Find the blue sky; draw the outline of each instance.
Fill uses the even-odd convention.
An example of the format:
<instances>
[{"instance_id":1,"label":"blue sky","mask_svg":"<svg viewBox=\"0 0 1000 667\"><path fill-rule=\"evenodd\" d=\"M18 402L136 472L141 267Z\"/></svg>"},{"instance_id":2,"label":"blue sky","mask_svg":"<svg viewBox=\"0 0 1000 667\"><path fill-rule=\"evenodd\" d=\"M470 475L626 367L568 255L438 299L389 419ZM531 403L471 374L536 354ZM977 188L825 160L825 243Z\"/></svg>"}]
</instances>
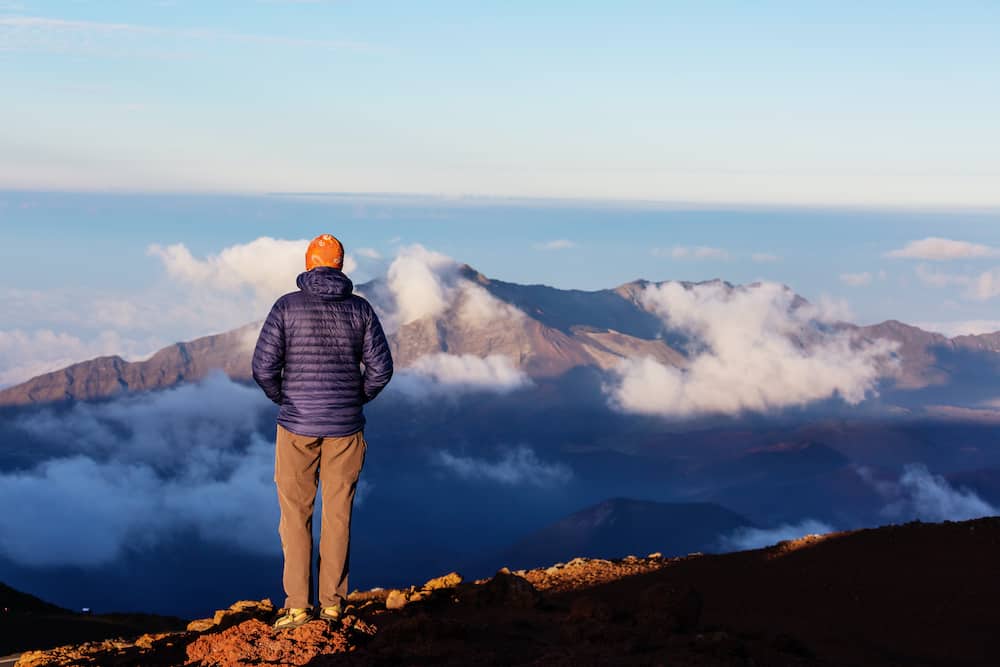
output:
<instances>
[{"instance_id":1,"label":"blue sky","mask_svg":"<svg viewBox=\"0 0 1000 667\"><path fill-rule=\"evenodd\" d=\"M0 2L0 189L256 192L285 191L389 192L727 202L962 206L1000 206L1000 39L1000 5L994 2L563 2L151 1L7 1Z\"/></svg>"}]
</instances>

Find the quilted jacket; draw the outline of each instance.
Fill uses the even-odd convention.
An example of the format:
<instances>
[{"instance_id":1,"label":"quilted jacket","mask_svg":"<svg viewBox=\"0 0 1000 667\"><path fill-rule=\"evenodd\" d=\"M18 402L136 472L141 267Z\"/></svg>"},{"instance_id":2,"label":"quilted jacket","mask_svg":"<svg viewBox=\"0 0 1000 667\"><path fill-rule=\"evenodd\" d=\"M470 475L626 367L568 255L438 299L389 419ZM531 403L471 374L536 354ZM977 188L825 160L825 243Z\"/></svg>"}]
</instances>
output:
<instances>
[{"instance_id":1,"label":"quilted jacket","mask_svg":"<svg viewBox=\"0 0 1000 667\"><path fill-rule=\"evenodd\" d=\"M349 435L363 429L365 422L362 406L375 398L391 378L393 371L391 354L378 318L369 302L353 293L353 283L342 271L328 267L318 267L297 276L299 291L286 294L275 302L259 334L252 361L253 378L269 398L280 406L277 422L293 433L315 437Z\"/></svg>"}]
</instances>

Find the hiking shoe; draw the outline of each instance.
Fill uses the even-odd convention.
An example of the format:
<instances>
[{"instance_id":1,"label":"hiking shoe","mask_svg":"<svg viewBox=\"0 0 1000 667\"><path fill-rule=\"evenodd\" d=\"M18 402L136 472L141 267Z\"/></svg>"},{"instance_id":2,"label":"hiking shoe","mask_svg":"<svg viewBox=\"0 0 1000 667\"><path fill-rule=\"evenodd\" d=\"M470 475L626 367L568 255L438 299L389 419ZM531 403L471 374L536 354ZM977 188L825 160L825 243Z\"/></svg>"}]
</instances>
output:
<instances>
[{"instance_id":1,"label":"hiking shoe","mask_svg":"<svg viewBox=\"0 0 1000 667\"><path fill-rule=\"evenodd\" d=\"M308 608L290 608L273 623L273 628L278 630L294 628L298 627L312 620L311 610Z\"/></svg>"},{"instance_id":2,"label":"hiking shoe","mask_svg":"<svg viewBox=\"0 0 1000 667\"><path fill-rule=\"evenodd\" d=\"M340 620L342 613L340 604L331 606L322 607L319 614L319 618L327 621L336 622Z\"/></svg>"}]
</instances>

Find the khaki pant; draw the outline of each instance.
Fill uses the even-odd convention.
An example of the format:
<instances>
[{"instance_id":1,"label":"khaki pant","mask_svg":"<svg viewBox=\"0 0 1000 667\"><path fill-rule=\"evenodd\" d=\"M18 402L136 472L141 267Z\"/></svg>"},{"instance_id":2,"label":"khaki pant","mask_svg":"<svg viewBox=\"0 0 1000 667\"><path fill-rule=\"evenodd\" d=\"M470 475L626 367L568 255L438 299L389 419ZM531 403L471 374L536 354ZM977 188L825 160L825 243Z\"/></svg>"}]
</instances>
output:
<instances>
[{"instance_id":1,"label":"khaki pant","mask_svg":"<svg viewBox=\"0 0 1000 667\"><path fill-rule=\"evenodd\" d=\"M343 437L311 437L294 434L278 424L277 430L274 479L276 483L280 509L279 531L284 557L283 584L286 596L285 608L302 608L311 606L313 537L312 522L318 481L322 488L322 510L318 568L319 572L319 605L325 607L343 603L348 593L351 512L359 475L363 466L367 447L362 431Z\"/></svg>"}]
</instances>

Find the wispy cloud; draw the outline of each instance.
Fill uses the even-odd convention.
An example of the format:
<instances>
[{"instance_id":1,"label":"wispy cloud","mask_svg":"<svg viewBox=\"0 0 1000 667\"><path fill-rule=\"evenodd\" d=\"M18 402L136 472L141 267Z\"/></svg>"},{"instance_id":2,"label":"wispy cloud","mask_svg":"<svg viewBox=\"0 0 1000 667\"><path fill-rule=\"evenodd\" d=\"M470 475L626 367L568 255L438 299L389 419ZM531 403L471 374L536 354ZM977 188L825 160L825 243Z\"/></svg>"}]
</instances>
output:
<instances>
[{"instance_id":1,"label":"wispy cloud","mask_svg":"<svg viewBox=\"0 0 1000 667\"><path fill-rule=\"evenodd\" d=\"M730 253L724 249L708 246L674 246L667 248L654 248L650 251L654 256L661 257L669 257L675 259L682 259L703 260L707 259L726 260L730 259Z\"/></svg>"},{"instance_id":2,"label":"wispy cloud","mask_svg":"<svg viewBox=\"0 0 1000 667\"><path fill-rule=\"evenodd\" d=\"M871 284L873 277L870 272L863 272L859 273L842 273L839 277L840 281L845 284L852 287L861 287Z\"/></svg>"},{"instance_id":3,"label":"wispy cloud","mask_svg":"<svg viewBox=\"0 0 1000 667\"><path fill-rule=\"evenodd\" d=\"M888 518L908 520L917 519L931 521L958 521L988 516L1000 515L1000 509L985 501L970 489L953 487L943 476L933 474L923 463L906 464L898 481L877 479L871 470L863 466L857 466L856 470L887 502L881 513Z\"/></svg>"},{"instance_id":4,"label":"wispy cloud","mask_svg":"<svg viewBox=\"0 0 1000 667\"><path fill-rule=\"evenodd\" d=\"M968 320L944 322L918 322L913 324L925 330L937 332L950 337L962 335L974 335L990 333L1000 331L1000 320L993 320L978 319L974 320Z\"/></svg>"},{"instance_id":5,"label":"wispy cloud","mask_svg":"<svg viewBox=\"0 0 1000 667\"><path fill-rule=\"evenodd\" d=\"M794 524L785 524L772 528L742 528L722 537L720 541L724 549L731 550L743 550L756 549L770 546L782 541L796 539L809 535L833 532L834 528L828 524L814 519L806 519Z\"/></svg>"},{"instance_id":6,"label":"wispy cloud","mask_svg":"<svg viewBox=\"0 0 1000 667\"><path fill-rule=\"evenodd\" d=\"M455 455L446 451L438 451L434 456L434 463L463 479L490 481L508 485L528 485L546 487L564 484L572 478L572 470L562 463L547 463L540 460L532 449L522 445L503 452L497 460L489 460Z\"/></svg>"},{"instance_id":7,"label":"wispy cloud","mask_svg":"<svg viewBox=\"0 0 1000 667\"><path fill-rule=\"evenodd\" d=\"M995 268L975 274L950 272L932 269L924 265L918 265L915 270L917 278L924 285L940 288L947 287L964 287L963 296L968 299L983 301L1000 296L1000 268Z\"/></svg>"},{"instance_id":8,"label":"wispy cloud","mask_svg":"<svg viewBox=\"0 0 1000 667\"><path fill-rule=\"evenodd\" d=\"M759 253L751 253L751 260L757 263L770 263L780 261L781 258L777 254L757 252Z\"/></svg>"},{"instance_id":9,"label":"wispy cloud","mask_svg":"<svg viewBox=\"0 0 1000 667\"><path fill-rule=\"evenodd\" d=\"M45 328L28 330L20 329L0 330L0 387L17 384L36 376L62 368L82 360L107 355L117 355L132 360L144 358L166 344L162 339L152 336L143 340L135 340L110 329L104 330L92 337L84 338L64 332Z\"/></svg>"},{"instance_id":10,"label":"wispy cloud","mask_svg":"<svg viewBox=\"0 0 1000 667\"><path fill-rule=\"evenodd\" d=\"M540 250L559 250L570 249L576 247L576 243L567 239L556 239L549 241L535 244L533 248Z\"/></svg>"},{"instance_id":11,"label":"wispy cloud","mask_svg":"<svg viewBox=\"0 0 1000 667\"><path fill-rule=\"evenodd\" d=\"M885 256L891 258L916 259L936 261L946 261L963 259L996 257L1000 256L1000 249L981 244L938 237L928 237L923 239L909 242L904 247L887 252Z\"/></svg>"},{"instance_id":12,"label":"wispy cloud","mask_svg":"<svg viewBox=\"0 0 1000 667\"><path fill-rule=\"evenodd\" d=\"M375 48L371 44L346 40L331 40L232 32L211 28L172 28L126 23L75 20L38 16L0 16L0 52L44 52L123 56L141 56L166 57L178 55L188 46L201 43L217 44L246 44L264 46L306 48L324 50L342 50L369 51Z\"/></svg>"}]
</instances>

